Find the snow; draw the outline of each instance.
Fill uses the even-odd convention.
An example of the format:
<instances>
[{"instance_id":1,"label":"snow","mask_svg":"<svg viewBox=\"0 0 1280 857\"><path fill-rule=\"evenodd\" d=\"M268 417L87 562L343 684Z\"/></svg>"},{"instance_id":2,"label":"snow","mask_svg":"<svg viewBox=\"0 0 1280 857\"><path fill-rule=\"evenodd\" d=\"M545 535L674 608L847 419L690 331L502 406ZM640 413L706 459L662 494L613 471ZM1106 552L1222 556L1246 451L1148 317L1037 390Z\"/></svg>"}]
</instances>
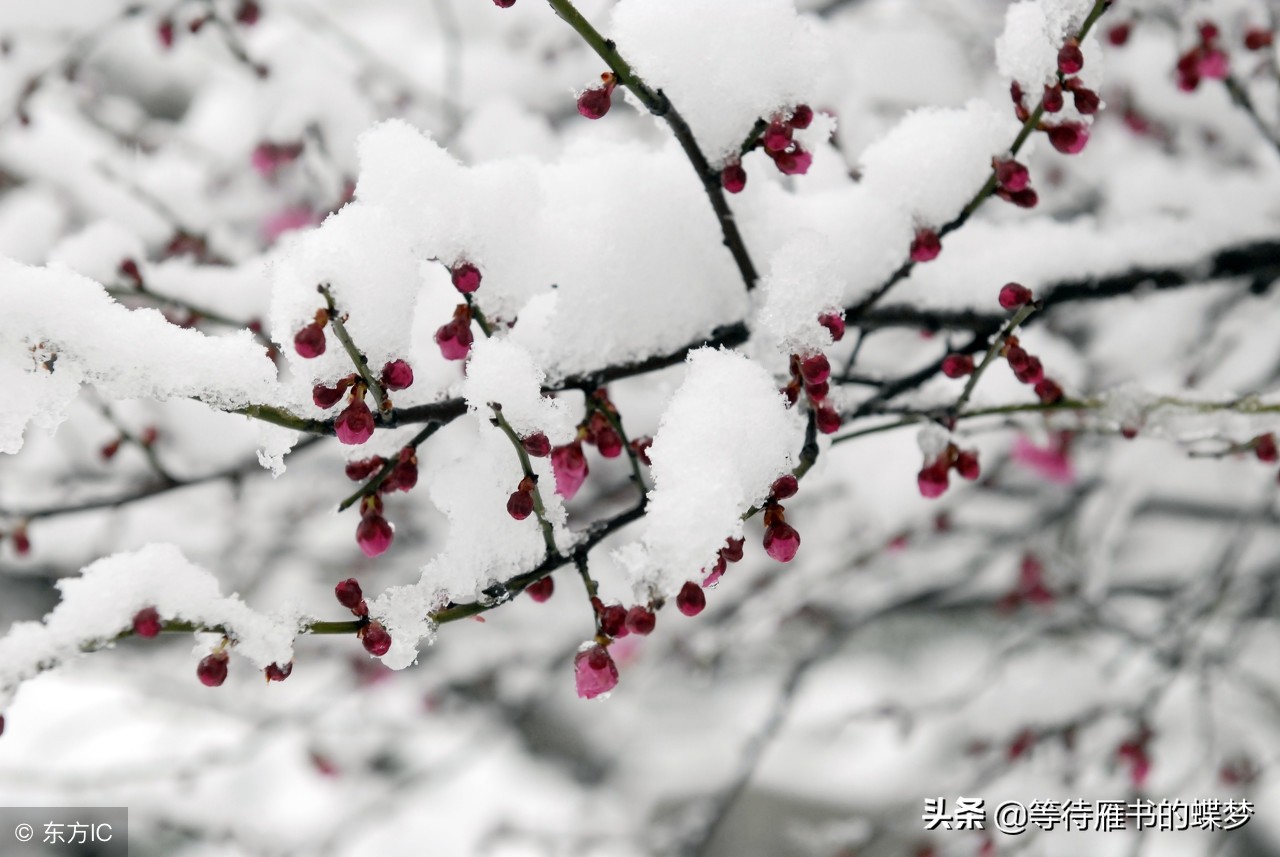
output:
<instances>
[{"instance_id":1,"label":"snow","mask_svg":"<svg viewBox=\"0 0 1280 857\"><path fill-rule=\"evenodd\" d=\"M828 47L819 29L809 20L796 14L792 0L700 0L695 4L682 0L624 0L616 6L609 35L617 42L620 52L651 88L663 90L691 127L701 147L713 166L720 166L737 152L758 118L767 119L801 103L811 103L828 61ZM716 45L716 63L705 62L709 40Z\"/></svg>"},{"instance_id":2,"label":"snow","mask_svg":"<svg viewBox=\"0 0 1280 857\"><path fill-rule=\"evenodd\" d=\"M63 419L72 385L92 383L108 397L165 399L192 396L222 410L277 400L274 366L247 330L218 338L172 325L155 309L128 310L110 298L99 284L67 270L29 267L0 259L0 290L6 310L0 317L0 354L9 375L23 374L15 409L29 415L21 420L4 420L5 432L0 438L0 451L13 453L21 448L26 423L33 421L51 429ZM216 374L205 370L216 365Z\"/></svg>"},{"instance_id":3,"label":"snow","mask_svg":"<svg viewBox=\"0 0 1280 857\"><path fill-rule=\"evenodd\" d=\"M687 374L665 410L649 453L654 483L640 541L622 548L614 558L627 569L638 599L645 600L649 591L665 597L674 596L686 581L698 578L700 569L710 565L727 538L743 535L742 514L765 499L774 481L793 466L803 440L803 419L787 407L773 377L748 358L728 350L701 349L689 354Z\"/></svg>"},{"instance_id":4,"label":"snow","mask_svg":"<svg viewBox=\"0 0 1280 857\"><path fill-rule=\"evenodd\" d=\"M832 342L830 332L818 322L818 317L825 312L839 311L844 288L830 241L820 233L806 232L795 236L771 257L768 271L761 283L764 300L759 312L758 324L761 331L776 341L782 354L805 354L826 349Z\"/></svg>"},{"instance_id":5,"label":"snow","mask_svg":"<svg viewBox=\"0 0 1280 857\"><path fill-rule=\"evenodd\" d=\"M991 158L1007 152L1020 127L1010 109L981 101L973 101L960 108L927 108L910 112L887 134L866 150L860 160L864 171L863 188L883 205L896 205L906 210L920 226L936 228L951 220L991 176Z\"/></svg>"},{"instance_id":6,"label":"snow","mask_svg":"<svg viewBox=\"0 0 1280 857\"><path fill-rule=\"evenodd\" d=\"M576 421L565 402L544 396L541 391L546 376L534 363L530 354L518 344L502 339L479 340L473 346L467 366L467 376L461 388L468 405L483 421L492 418L491 402L501 405L503 415L519 437L525 437L538 432L544 432L553 445L562 445L572 441L576 428Z\"/></svg>"},{"instance_id":7,"label":"snow","mask_svg":"<svg viewBox=\"0 0 1280 857\"><path fill-rule=\"evenodd\" d=\"M134 615L144 607L154 607L163 619L184 621L205 626L224 626L234 643L232 651L249 659L259 670L273 663L288 664L293 658L292 644L302 618L294 614L265 615L255 612L235 596L222 596L215 576L188 561L174 545L155 544L137 551L105 557L85 568L79 576L58 581L62 600L42 622L18 622L0 640L0 701L8 703L18 683L30 678L40 671L83 655L85 647L110 643L116 635L131 628Z\"/></svg>"}]
</instances>

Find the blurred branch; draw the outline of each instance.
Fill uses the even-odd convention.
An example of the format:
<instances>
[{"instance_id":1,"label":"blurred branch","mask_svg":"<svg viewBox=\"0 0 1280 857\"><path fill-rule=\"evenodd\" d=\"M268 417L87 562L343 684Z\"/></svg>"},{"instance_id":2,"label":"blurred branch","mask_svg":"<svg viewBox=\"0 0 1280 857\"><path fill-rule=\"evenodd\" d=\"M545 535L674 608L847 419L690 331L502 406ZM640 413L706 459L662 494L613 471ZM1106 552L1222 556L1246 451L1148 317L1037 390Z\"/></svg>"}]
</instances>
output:
<instances>
[{"instance_id":1,"label":"blurred branch","mask_svg":"<svg viewBox=\"0 0 1280 857\"><path fill-rule=\"evenodd\" d=\"M1246 88L1234 75L1228 75L1223 81L1232 102L1244 112L1250 119L1266 142L1280 154L1280 135L1263 121L1258 113Z\"/></svg>"}]
</instances>

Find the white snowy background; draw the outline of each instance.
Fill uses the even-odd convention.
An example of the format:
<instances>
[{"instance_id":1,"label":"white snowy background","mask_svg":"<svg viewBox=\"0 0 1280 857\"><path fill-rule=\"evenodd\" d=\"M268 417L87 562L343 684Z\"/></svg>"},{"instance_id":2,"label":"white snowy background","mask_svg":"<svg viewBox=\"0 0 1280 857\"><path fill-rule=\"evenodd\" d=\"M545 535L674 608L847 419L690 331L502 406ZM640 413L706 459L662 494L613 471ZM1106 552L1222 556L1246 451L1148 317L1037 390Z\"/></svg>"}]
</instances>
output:
<instances>
[{"instance_id":1,"label":"white snowy background","mask_svg":"<svg viewBox=\"0 0 1280 857\"><path fill-rule=\"evenodd\" d=\"M713 180L741 157L746 189L724 196L758 277L751 288L673 125L619 86L605 117L589 122L574 104L608 66L546 2L470 0L61 0L0 7L0 804L129 806L133 855L938 855L1244 855L1280 853L1280 665L1278 472L1262 441L1280 422L1280 56L1244 39L1274 30L1280 10L1264 0L1117 0L1097 19L1093 0L587 0L576 7L685 121ZM1234 833L925 832L925 797L987 799L1249 799L1257 816ZM354 365L329 324L324 355L303 359L293 338L325 304L322 282L372 371L403 359L415 382L388 395L403 420L359 445L340 444L311 390L351 375ZM559 492L551 458L531 458L544 513L515 521L506 505L524 470L490 403L515 433L570 445L591 415L591 379L602 379L628 438L653 437L647 462L584 445L589 472L580 490ZM556 564L550 601L520 593L552 543L564 557L581 550L603 605L658 606L654 633L613 640L618 687L594 701L575 694L574 656L598 629L576 564ZM1066 406L1046 409L997 354L972 389L938 370L948 352L982 355L1011 313L997 299L1009 281L1046 300L1016 335L1066 393ZM417 487L381 498L395 538L383 554L361 552L345 463L416 448ZM1046 120L1088 133L1084 151L1068 155L1014 115L1012 80L1033 110L1058 73L1058 49L1088 21L1079 84L1102 95L1095 116L1072 101ZM310 622L350 622L333 586L354 576L393 643L380 660L351 633L299 634ZM822 353L832 366L828 403L843 425L815 436L813 402L785 403L791 356ZM468 361L446 360L434 338L462 301L449 270L468 262L482 271ZM234 641L223 686L203 687L195 669L223 635L171 629L155 640L122 635L146 606L168 622L225 629ZM794 138L814 158L806 173L786 176L751 139L804 104L816 115ZM785 512L802 545L787 564L765 554L760 506L793 468L802 479ZM916 478L950 444L977 452L982 474L927 500ZM981 192L1015 141L1039 203L1026 209ZM705 588L706 610L682 616L676 594L705 581L726 539L742 537L746 555ZM1230 69L1179 89L1178 58L1196 51ZM938 258L903 268L921 232L943 232ZM838 342L817 318L844 310L847 331ZM266 683L262 670L293 661L288 681Z\"/></svg>"}]
</instances>

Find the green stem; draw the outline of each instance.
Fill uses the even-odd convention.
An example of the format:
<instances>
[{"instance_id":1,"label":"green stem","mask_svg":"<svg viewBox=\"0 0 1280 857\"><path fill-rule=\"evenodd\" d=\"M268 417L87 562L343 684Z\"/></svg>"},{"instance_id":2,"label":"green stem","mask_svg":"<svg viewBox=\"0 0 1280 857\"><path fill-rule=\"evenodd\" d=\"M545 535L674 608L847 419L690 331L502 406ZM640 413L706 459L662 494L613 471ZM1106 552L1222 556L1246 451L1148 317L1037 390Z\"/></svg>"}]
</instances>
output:
<instances>
[{"instance_id":1,"label":"green stem","mask_svg":"<svg viewBox=\"0 0 1280 857\"><path fill-rule=\"evenodd\" d=\"M331 422L300 417L288 411L273 406L255 404L232 410L232 412L298 431L315 434L332 435L334 431Z\"/></svg>"},{"instance_id":2,"label":"green stem","mask_svg":"<svg viewBox=\"0 0 1280 857\"><path fill-rule=\"evenodd\" d=\"M386 395L380 384L369 368L366 356L358 350L349 334L337 309L328 285L322 283L317 289L325 298L329 316L329 321L335 334L343 346L374 399L381 416L385 420L391 416L392 409L390 400Z\"/></svg>"},{"instance_id":3,"label":"green stem","mask_svg":"<svg viewBox=\"0 0 1280 857\"><path fill-rule=\"evenodd\" d=\"M358 489L340 503L338 507L339 512L344 511L363 498L375 494L380 486L390 475L398 463L398 458L394 457L388 460L379 471ZM405 445L416 449L446 423L440 422L431 422L420 431Z\"/></svg>"},{"instance_id":4,"label":"green stem","mask_svg":"<svg viewBox=\"0 0 1280 857\"><path fill-rule=\"evenodd\" d=\"M632 472L632 478L640 492L642 505L647 504L648 490L643 475L639 456L633 448L629 439L624 429L619 415L609 407L604 406L596 400L594 396L588 396L588 408L602 414L619 436L622 442L624 451L628 457Z\"/></svg>"},{"instance_id":5,"label":"green stem","mask_svg":"<svg viewBox=\"0 0 1280 857\"><path fill-rule=\"evenodd\" d=\"M969 378L960 396L950 409L950 413L954 416L960 413L969 400L979 380L1000 350L1003 344L1022 322L1034 312L1036 308L1035 303L1028 303L1019 309L1002 330L993 340L981 362Z\"/></svg>"},{"instance_id":6,"label":"green stem","mask_svg":"<svg viewBox=\"0 0 1280 857\"><path fill-rule=\"evenodd\" d=\"M542 531L547 550L548 556L558 555L553 528L547 518L538 483L538 477L533 471L530 459L520 439L502 414L501 405L497 403L490 403L494 416L494 422L508 437L517 453L524 476L533 484L532 496L535 515Z\"/></svg>"}]
</instances>

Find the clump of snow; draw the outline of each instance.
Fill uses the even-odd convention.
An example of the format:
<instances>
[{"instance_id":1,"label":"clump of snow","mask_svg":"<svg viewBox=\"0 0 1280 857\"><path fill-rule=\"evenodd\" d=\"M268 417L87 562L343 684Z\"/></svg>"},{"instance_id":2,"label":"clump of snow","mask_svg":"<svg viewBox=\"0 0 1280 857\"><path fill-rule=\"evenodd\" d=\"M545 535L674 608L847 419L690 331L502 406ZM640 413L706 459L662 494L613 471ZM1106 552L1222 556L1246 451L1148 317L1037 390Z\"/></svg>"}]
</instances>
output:
<instances>
[{"instance_id":1,"label":"clump of snow","mask_svg":"<svg viewBox=\"0 0 1280 857\"><path fill-rule=\"evenodd\" d=\"M615 8L610 35L617 43L620 52L650 87L663 90L692 128L706 156L716 167L735 154L758 118L767 118L799 103L811 102L829 61L827 44L814 23L798 15L791 0L634 0L624 0ZM715 45L715 62L707 62L708 44Z\"/></svg>"},{"instance_id":2,"label":"clump of snow","mask_svg":"<svg viewBox=\"0 0 1280 857\"><path fill-rule=\"evenodd\" d=\"M363 351L371 366L378 367L409 352L412 310L420 284L418 261L409 250L410 240L392 214L376 206L348 205L316 228L288 243L275 264L270 325L273 337L308 388L314 380L340 377L351 372L351 361L329 326L326 330L326 353L315 359L300 359L293 348L294 333L310 322L326 302L317 287L327 286L354 342Z\"/></svg>"},{"instance_id":3,"label":"clump of snow","mask_svg":"<svg viewBox=\"0 0 1280 857\"><path fill-rule=\"evenodd\" d=\"M763 300L758 319L758 329L775 341L784 354L805 353L823 350L833 343L828 330L817 321L821 313L839 310L844 289L844 285L830 241L820 233L807 231L796 235L770 258L769 269L760 284Z\"/></svg>"},{"instance_id":4,"label":"clump of snow","mask_svg":"<svg viewBox=\"0 0 1280 857\"><path fill-rule=\"evenodd\" d=\"M791 469L803 440L803 419L787 406L774 378L759 365L736 352L703 348L690 354L687 375L666 409L649 452L654 483L640 545L619 550L614 557L629 573L638 593L652 591L670 597L711 562L727 537L742 535L742 514L765 499L776 477Z\"/></svg>"},{"instance_id":5,"label":"clump of snow","mask_svg":"<svg viewBox=\"0 0 1280 857\"><path fill-rule=\"evenodd\" d=\"M523 437L542 431L554 445L565 444L572 440L576 423L565 402L543 396L540 390L545 381L545 373L536 365L526 349L508 340L492 338L474 343L467 367L467 376L462 388L467 404L485 421L492 416L490 403L500 403L504 417L519 436Z\"/></svg>"},{"instance_id":6,"label":"clump of snow","mask_svg":"<svg viewBox=\"0 0 1280 857\"><path fill-rule=\"evenodd\" d=\"M950 433L935 423L930 422L923 425L917 433L917 444L925 460L929 461L937 458L944 452L951 441Z\"/></svg>"},{"instance_id":7,"label":"clump of snow","mask_svg":"<svg viewBox=\"0 0 1280 857\"><path fill-rule=\"evenodd\" d=\"M115 221L97 221L59 242L49 253L49 265L64 266L102 283L110 285L121 279L119 269L123 260L130 259L141 266L145 263L145 248L141 239Z\"/></svg>"},{"instance_id":8,"label":"clump of snow","mask_svg":"<svg viewBox=\"0 0 1280 857\"><path fill-rule=\"evenodd\" d=\"M518 522L506 512L506 502L524 475L515 448L505 434L490 425L485 410L460 420L451 430L464 433L449 459L428 458L421 478L434 505L448 518L449 528L442 550L425 565L417 584L389 589L370 606L371 614L383 622L392 637L392 647L382 661L391 668L402 669L415 661L418 644L435 636L428 614L448 602L469 602L483 598L483 589L537 566L546 556L546 544L536 515ZM558 550L563 553L572 545L573 537L567 528L567 515L562 499L549 488L556 483L549 458L531 458L531 464L537 477L547 520L552 524Z\"/></svg>"},{"instance_id":9,"label":"clump of snow","mask_svg":"<svg viewBox=\"0 0 1280 857\"><path fill-rule=\"evenodd\" d=\"M921 226L938 227L954 218L990 177L992 157L1006 153L1020 127L1011 110L982 101L974 101L959 109L926 108L911 112L888 133L866 150L861 159L865 192L908 211Z\"/></svg>"},{"instance_id":10,"label":"clump of snow","mask_svg":"<svg viewBox=\"0 0 1280 857\"><path fill-rule=\"evenodd\" d=\"M1052 83L1056 77L1058 52L1068 37L1075 35L1094 4L1092 0L1022 0L1011 5L1006 9L1005 28L996 43L997 65L1001 74L1022 84L1032 94L1035 90L1029 88ZM1086 69L1090 59L1086 55Z\"/></svg>"},{"instance_id":11,"label":"clump of snow","mask_svg":"<svg viewBox=\"0 0 1280 857\"><path fill-rule=\"evenodd\" d=\"M1056 84L1058 68L1057 56L1067 39L1077 36L1095 0L1022 0L1009 6L1006 12L1005 28L996 43L997 66L1003 76L1020 84L1026 94L1028 110L1035 107L1042 93L1042 86ZM1084 66L1078 77L1081 83L1096 92L1101 85L1103 49L1092 32L1080 45L1084 58ZM1092 117L1078 114L1068 94L1062 111L1048 118L1055 122L1062 120L1092 122Z\"/></svg>"},{"instance_id":12,"label":"clump of snow","mask_svg":"<svg viewBox=\"0 0 1280 857\"><path fill-rule=\"evenodd\" d=\"M8 701L19 683L48 668L78 657L87 649L111 642L117 635L131 628L134 615L144 607L154 607L163 619L184 621L206 627L222 626L235 644L232 651L252 661L259 669L293 660L293 642L303 620L296 614L263 615L254 611L235 596L223 596L213 575L188 561L176 546L155 543L137 551L105 557L86 567L80 576L57 581L62 601L40 622L17 622L0 641L0 705Z\"/></svg>"},{"instance_id":13,"label":"clump of snow","mask_svg":"<svg viewBox=\"0 0 1280 857\"><path fill-rule=\"evenodd\" d=\"M62 420L72 389L89 382L108 398L197 398L216 408L230 410L254 403L272 403L280 401L274 366L247 329L221 338L171 324L155 309L130 310L110 298L100 284L65 269L33 268L0 258L0 364L7 365L6 375L24 374L24 382L8 388L10 416L0 422L0 451L13 453L22 447L22 434L29 421L52 428ZM15 420L11 413L27 415Z\"/></svg>"},{"instance_id":14,"label":"clump of snow","mask_svg":"<svg viewBox=\"0 0 1280 857\"><path fill-rule=\"evenodd\" d=\"M368 605L371 617L381 622L392 639L391 648L380 658L387 667L399 670L412 665L417 659L418 647L424 639L429 643L434 640L436 625L430 618L431 611L441 606L444 599L420 585L390 587Z\"/></svg>"}]
</instances>

